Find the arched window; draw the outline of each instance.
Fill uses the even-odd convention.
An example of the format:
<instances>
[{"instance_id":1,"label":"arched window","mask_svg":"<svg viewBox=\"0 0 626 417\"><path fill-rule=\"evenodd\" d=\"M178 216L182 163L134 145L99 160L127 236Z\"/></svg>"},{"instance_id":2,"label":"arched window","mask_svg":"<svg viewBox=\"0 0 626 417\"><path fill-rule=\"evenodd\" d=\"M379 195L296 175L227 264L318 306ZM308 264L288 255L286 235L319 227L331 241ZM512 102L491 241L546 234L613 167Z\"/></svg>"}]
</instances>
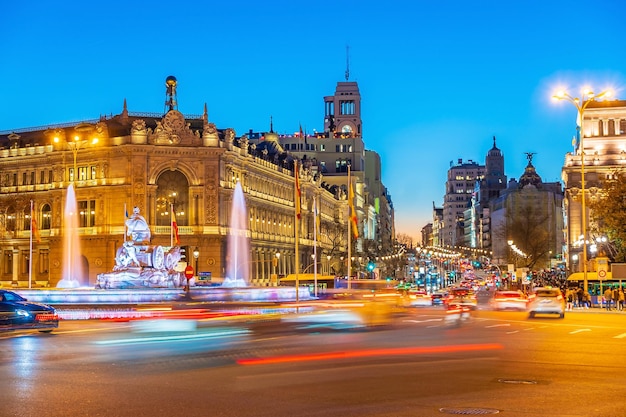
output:
<instances>
[{"instance_id":1,"label":"arched window","mask_svg":"<svg viewBox=\"0 0 626 417\"><path fill-rule=\"evenodd\" d=\"M44 204L41 209L40 229L43 230L49 230L51 227L51 209L49 204Z\"/></svg>"},{"instance_id":2,"label":"arched window","mask_svg":"<svg viewBox=\"0 0 626 417\"><path fill-rule=\"evenodd\" d=\"M16 220L17 214L14 206L10 206L7 210L6 215L6 231L12 232L16 230Z\"/></svg>"},{"instance_id":3,"label":"arched window","mask_svg":"<svg viewBox=\"0 0 626 417\"><path fill-rule=\"evenodd\" d=\"M156 208L156 224L162 226L170 225L172 220L171 213L171 209L173 208L178 226L185 226L189 225L189 183L185 175L179 171L165 171L159 177L157 181Z\"/></svg>"}]
</instances>

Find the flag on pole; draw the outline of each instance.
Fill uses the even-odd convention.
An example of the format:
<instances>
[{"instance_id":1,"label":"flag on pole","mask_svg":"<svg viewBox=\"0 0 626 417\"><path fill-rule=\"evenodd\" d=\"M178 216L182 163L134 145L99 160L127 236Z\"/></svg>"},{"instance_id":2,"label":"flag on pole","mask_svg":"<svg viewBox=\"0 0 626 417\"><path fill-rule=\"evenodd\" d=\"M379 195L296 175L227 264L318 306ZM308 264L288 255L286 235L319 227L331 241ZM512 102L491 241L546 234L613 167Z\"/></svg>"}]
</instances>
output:
<instances>
[{"instance_id":1,"label":"flag on pole","mask_svg":"<svg viewBox=\"0 0 626 417\"><path fill-rule=\"evenodd\" d=\"M35 217L35 213L33 208L33 204L31 201L31 231L33 238L37 243L41 243L41 239L37 224Z\"/></svg>"},{"instance_id":2,"label":"flag on pole","mask_svg":"<svg viewBox=\"0 0 626 417\"><path fill-rule=\"evenodd\" d=\"M171 210L172 216L171 218L173 235L174 237L174 241L176 245L180 245L180 242L179 233L174 210L173 209Z\"/></svg>"},{"instance_id":3,"label":"flag on pole","mask_svg":"<svg viewBox=\"0 0 626 417\"><path fill-rule=\"evenodd\" d=\"M314 198L314 209L315 227L315 231L317 235L319 235L321 231L321 217L319 207L319 203L318 198Z\"/></svg>"},{"instance_id":4,"label":"flag on pole","mask_svg":"<svg viewBox=\"0 0 626 417\"><path fill-rule=\"evenodd\" d=\"M353 236L356 240L359 236L358 229L358 221L356 211L354 205L354 198L355 196L353 188L352 181L350 181L349 189L349 193L348 200L349 198L350 216L350 221L352 225L352 230Z\"/></svg>"},{"instance_id":5,"label":"flag on pole","mask_svg":"<svg viewBox=\"0 0 626 417\"><path fill-rule=\"evenodd\" d=\"M302 128L301 123L299 126L299 135L300 139L303 139L304 137L303 129Z\"/></svg>"},{"instance_id":6,"label":"flag on pole","mask_svg":"<svg viewBox=\"0 0 626 417\"><path fill-rule=\"evenodd\" d=\"M295 187L295 204L296 216L299 221L301 218L301 191L299 179L299 170L298 166L297 161L294 161L294 165Z\"/></svg>"}]
</instances>

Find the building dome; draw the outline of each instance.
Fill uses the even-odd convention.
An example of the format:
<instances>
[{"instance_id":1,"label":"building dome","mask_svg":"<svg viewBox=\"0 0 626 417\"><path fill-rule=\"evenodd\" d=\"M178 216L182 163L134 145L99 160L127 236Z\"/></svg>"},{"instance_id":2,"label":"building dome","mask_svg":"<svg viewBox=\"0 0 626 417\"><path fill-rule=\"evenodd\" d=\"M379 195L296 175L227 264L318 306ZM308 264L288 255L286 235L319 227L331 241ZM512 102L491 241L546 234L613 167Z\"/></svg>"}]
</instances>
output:
<instances>
[{"instance_id":1,"label":"building dome","mask_svg":"<svg viewBox=\"0 0 626 417\"><path fill-rule=\"evenodd\" d=\"M523 188L528 185L532 185L538 188L541 186L542 182L541 177L537 173L535 168L530 161L526 167L524 174L520 177L519 184L519 188Z\"/></svg>"}]
</instances>

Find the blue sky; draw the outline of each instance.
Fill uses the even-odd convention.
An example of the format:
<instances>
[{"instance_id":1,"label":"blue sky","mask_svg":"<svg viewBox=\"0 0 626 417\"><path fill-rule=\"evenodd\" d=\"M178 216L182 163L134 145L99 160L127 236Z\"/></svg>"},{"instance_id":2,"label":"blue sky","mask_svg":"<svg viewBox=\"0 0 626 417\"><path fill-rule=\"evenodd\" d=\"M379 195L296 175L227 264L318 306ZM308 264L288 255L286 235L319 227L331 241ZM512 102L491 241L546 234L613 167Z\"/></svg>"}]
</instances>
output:
<instances>
[{"instance_id":1,"label":"blue sky","mask_svg":"<svg viewBox=\"0 0 626 417\"><path fill-rule=\"evenodd\" d=\"M527 162L525 152L536 152L533 162L544 181L557 181L575 129L576 109L569 103L554 104L549 98L555 89L566 86L575 97L586 84L598 90L611 87L620 99L626 98L625 3L620 0L488 1L325 1L179 1L81 3L80 7L44 1L8 2L0 18L1 59L0 76L5 81L0 109L0 131L96 118L103 114L119 114L126 98L130 112L161 112L164 108L166 76L173 75L178 79L179 110L186 114L201 114L206 102L210 118L219 128L233 127L239 133L267 130L272 115L276 132L296 132L300 124L309 131L323 129L323 97L334 93L336 82L344 80L347 44L350 49L350 80L358 82L362 97L363 131L366 147L382 154L383 178L395 205L397 231L419 239L420 229L432 219L432 205L442 206L446 174L451 162L461 158L483 164L494 135L505 157L506 176L519 178Z\"/></svg>"}]
</instances>

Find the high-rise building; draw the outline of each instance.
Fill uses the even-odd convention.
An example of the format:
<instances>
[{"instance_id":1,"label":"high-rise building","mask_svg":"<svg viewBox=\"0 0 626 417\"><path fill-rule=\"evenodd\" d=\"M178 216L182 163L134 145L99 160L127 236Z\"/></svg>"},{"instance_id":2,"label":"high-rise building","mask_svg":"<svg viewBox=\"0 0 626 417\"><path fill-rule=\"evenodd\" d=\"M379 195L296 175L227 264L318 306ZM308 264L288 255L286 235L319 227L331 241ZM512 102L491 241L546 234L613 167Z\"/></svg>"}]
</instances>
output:
<instances>
[{"instance_id":1,"label":"high-rise building","mask_svg":"<svg viewBox=\"0 0 626 417\"><path fill-rule=\"evenodd\" d=\"M445 185L446 191L444 196L443 213L443 233L440 234L440 246L451 246L464 245L465 241L464 236L465 236L464 213L470 202L475 189L476 182L483 180L485 173L485 166L471 160L464 162L460 158L455 166L451 161L447 176L447 180Z\"/></svg>"},{"instance_id":2,"label":"high-rise building","mask_svg":"<svg viewBox=\"0 0 626 417\"><path fill-rule=\"evenodd\" d=\"M464 244L465 247L476 248L490 251L491 247L491 218L489 208L489 201L499 196L500 192L506 188L507 184L507 178L504 172L504 156L500 149L496 147L496 139L494 135L493 140L493 146L488 152L485 159L485 173L484 178L476 182L474 191L466 209L464 216L464 225L465 229Z\"/></svg>"}]
</instances>

